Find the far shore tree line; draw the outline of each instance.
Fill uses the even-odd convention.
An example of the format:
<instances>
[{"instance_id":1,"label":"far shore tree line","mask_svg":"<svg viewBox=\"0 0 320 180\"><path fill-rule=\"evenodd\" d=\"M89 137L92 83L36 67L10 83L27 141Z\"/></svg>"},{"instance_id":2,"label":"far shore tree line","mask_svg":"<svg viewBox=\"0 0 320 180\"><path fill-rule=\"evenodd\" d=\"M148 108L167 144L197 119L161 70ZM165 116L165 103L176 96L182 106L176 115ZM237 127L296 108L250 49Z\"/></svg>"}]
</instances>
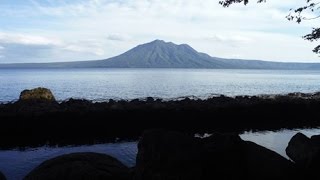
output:
<instances>
[{"instance_id":1,"label":"far shore tree line","mask_svg":"<svg viewBox=\"0 0 320 180\"><path fill-rule=\"evenodd\" d=\"M294 21L300 24L303 21L310 20L314 20L320 18L320 1L318 0L302 0L300 1L305 1L305 5L301 7L293 7L290 11L288 15L285 17L290 21ZM311 33L307 34L308 35L303 36L304 39L312 42L313 41L318 41L320 38L320 28L318 27L313 27ZM249 2L249 0L224 0L218 2L224 7L228 7L233 4L236 3L242 3L246 6ZM317 45L313 50L314 53L320 54L320 45ZM267 2L266 1L266 0L254 0L259 3ZM314 15L310 17L309 16L310 14ZM250 2L253 1L253 0L250 0Z\"/></svg>"}]
</instances>

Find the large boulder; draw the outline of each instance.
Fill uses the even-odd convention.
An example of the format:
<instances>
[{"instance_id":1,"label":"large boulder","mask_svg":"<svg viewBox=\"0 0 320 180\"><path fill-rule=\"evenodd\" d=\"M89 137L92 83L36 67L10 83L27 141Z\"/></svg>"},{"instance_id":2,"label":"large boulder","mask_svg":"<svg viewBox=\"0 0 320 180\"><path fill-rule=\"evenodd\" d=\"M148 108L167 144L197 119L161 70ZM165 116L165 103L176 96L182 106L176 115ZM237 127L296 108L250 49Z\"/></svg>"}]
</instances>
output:
<instances>
[{"instance_id":1,"label":"large boulder","mask_svg":"<svg viewBox=\"0 0 320 180\"><path fill-rule=\"evenodd\" d=\"M145 180L160 179L166 180L167 179L178 179L189 180L200 179L201 176L200 153L198 150L196 139L192 137L186 136L182 134L177 132L158 130L149 130L144 133L138 145L138 152L136 162L136 178Z\"/></svg>"},{"instance_id":2,"label":"large boulder","mask_svg":"<svg viewBox=\"0 0 320 180\"><path fill-rule=\"evenodd\" d=\"M54 96L50 90L46 88L39 87L34 89L29 90L25 90L21 92L20 96L19 101L44 101L51 102L55 101L55 97Z\"/></svg>"},{"instance_id":3,"label":"large boulder","mask_svg":"<svg viewBox=\"0 0 320 180\"><path fill-rule=\"evenodd\" d=\"M16 112L21 113L25 113L27 114L36 116L37 115L41 115L50 112L55 112L59 109L59 105L52 93L49 89L39 87L34 89L22 91L20 95L19 101L15 102L12 107Z\"/></svg>"},{"instance_id":4,"label":"large boulder","mask_svg":"<svg viewBox=\"0 0 320 180\"><path fill-rule=\"evenodd\" d=\"M0 172L0 180L6 180L6 178L2 172Z\"/></svg>"},{"instance_id":5,"label":"large boulder","mask_svg":"<svg viewBox=\"0 0 320 180\"><path fill-rule=\"evenodd\" d=\"M246 178L244 172L246 172L245 167L245 157L243 156L244 152L242 146L242 142L241 138L237 135L231 134L223 134L215 133L209 137L202 139L202 157L203 175L204 179L215 179L219 176L219 179L241 179Z\"/></svg>"},{"instance_id":6,"label":"large boulder","mask_svg":"<svg viewBox=\"0 0 320 180\"><path fill-rule=\"evenodd\" d=\"M299 167L307 169L311 169L315 168L320 167L320 135L316 136L313 136L310 138L301 133L298 133L292 137L288 144L288 148L287 146L286 151L287 154Z\"/></svg>"},{"instance_id":7,"label":"large boulder","mask_svg":"<svg viewBox=\"0 0 320 180\"><path fill-rule=\"evenodd\" d=\"M249 141L244 141L244 155L246 164L245 166L248 173L248 179L289 179L293 179L299 175L295 171L294 164L290 161L286 159L282 156L266 148Z\"/></svg>"},{"instance_id":8,"label":"large boulder","mask_svg":"<svg viewBox=\"0 0 320 180\"><path fill-rule=\"evenodd\" d=\"M210 137L203 139L202 162L204 169L203 173L204 173L203 179L214 179L218 177L221 179L287 179L289 175L293 170L293 164L282 156L268 149L249 141L243 141L237 134L214 134Z\"/></svg>"},{"instance_id":9,"label":"large boulder","mask_svg":"<svg viewBox=\"0 0 320 180\"><path fill-rule=\"evenodd\" d=\"M60 156L46 161L30 172L25 178L25 180L62 180L72 180L76 179L87 180L125 180L130 179L129 169L124 165L116 159L110 156L104 154L94 153L74 153Z\"/></svg>"},{"instance_id":10,"label":"large boulder","mask_svg":"<svg viewBox=\"0 0 320 180\"><path fill-rule=\"evenodd\" d=\"M210 137L202 139L188 136L176 132L156 130L145 132L139 142L136 169L136 176L138 180L157 179L197 179L201 180L212 179L285 179L289 178L289 172L293 172L293 164L289 161L276 153L263 147L251 142L243 141L238 135L232 134L214 134Z\"/></svg>"}]
</instances>

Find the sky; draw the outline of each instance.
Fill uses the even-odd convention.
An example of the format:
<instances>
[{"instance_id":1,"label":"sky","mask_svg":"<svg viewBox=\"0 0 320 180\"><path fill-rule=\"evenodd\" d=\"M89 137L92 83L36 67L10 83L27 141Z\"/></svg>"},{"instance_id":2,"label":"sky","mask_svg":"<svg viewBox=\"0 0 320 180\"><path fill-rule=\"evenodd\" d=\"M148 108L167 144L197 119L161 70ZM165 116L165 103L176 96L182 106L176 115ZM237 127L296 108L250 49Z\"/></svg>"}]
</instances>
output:
<instances>
[{"instance_id":1,"label":"sky","mask_svg":"<svg viewBox=\"0 0 320 180\"><path fill-rule=\"evenodd\" d=\"M203 52L215 57L264 60L288 62L320 62L320 57L311 51L318 43L303 40L302 36L311 32L312 27L316 27L320 20L305 21L300 24L288 21L285 16L289 13L289 9L304 5L305 0L270 0L266 3L258 4L253 1L246 6L239 4L226 8L221 7L217 0L0 0L0 63L51 62L71 61L104 59L118 55L138 45L158 39L179 44L188 44L198 51Z\"/></svg>"}]
</instances>

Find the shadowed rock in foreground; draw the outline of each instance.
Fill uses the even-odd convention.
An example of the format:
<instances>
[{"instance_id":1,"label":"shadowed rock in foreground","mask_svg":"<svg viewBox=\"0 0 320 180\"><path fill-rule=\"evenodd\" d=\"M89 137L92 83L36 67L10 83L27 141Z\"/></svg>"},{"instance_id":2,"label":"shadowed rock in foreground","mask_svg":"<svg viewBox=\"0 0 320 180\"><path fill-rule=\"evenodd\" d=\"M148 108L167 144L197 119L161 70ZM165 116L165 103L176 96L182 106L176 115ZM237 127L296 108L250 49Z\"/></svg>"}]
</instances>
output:
<instances>
[{"instance_id":1,"label":"shadowed rock in foreground","mask_svg":"<svg viewBox=\"0 0 320 180\"><path fill-rule=\"evenodd\" d=\"M39 166L31 172L25 177L25 180L74 180L78 179L85 180L126 180L130 179L129 169L116 159L110 156L104 154L92 153L74 153L60 156L46 161Z\"/></svg>"},{"instance_id":2,"label":"shadowed rock in foreground","mask_svg":"<svg viewBox=\"0 0 320 180\"><path fill-rule=\"evenodd\" d=\"M313 136L310 138L301 133L297 133L290 141L286 150L287 155L296 163L297 167L299 167L300 171L304 171L305 172L304 177L308 177L309 176L313 177L319 175L320 165L320 135Z\"/></svg>"},{"instance_id":3,"label":"shadowed rock in foreground","mask_svg":"<svg viewBox=\"0 0 320 180\"><path fill-rule=\"evenodd\" d=\"M94 180L99 179L126 180L151 180L155 179L168 180L199 180L220 179L233 180L244 179L248 180L265 179L296 179L296 175L295 168L293 163L274 152L251 142L243 141L238 135L232 134L214 134L207 138L197 138L184 134L180 132L164 130L149 130L144 132L138 145L138 151L136 165L131 171L117 160L107 155L92 153L76 153L64 155L46 161L40 165L27 175L25 179L49 180L72 179Z\"/></svg>"},{"instance_id":4,"label":"shadowed rock in foreground","mask_svg":"<svg viewBox=\"0 0 320 180\"><path fill-rule=\"evenodd\" d=\"M2 173L1 171L0 173L0 180L6 180L6 178Z\"/></svg>"},{"instance_id":5,"label":"shadowed rock in foreground","mask_svg":"<svg viewBox=\"0 0 320 180\"><path fill-rule=\"evenodd\" d=\"M152 130L144 133L139 143L136 168L136 178L141 180L158 179L166 180L173 179L193 180L197 179L201 180L210 179L288 179L293 176L294 172L293 164L278 154L254 143L241 140L238 135L230 134L215 134L208 138L200 139L187 136L177 132L157 130Z\"/></svg>"}]
</instances>

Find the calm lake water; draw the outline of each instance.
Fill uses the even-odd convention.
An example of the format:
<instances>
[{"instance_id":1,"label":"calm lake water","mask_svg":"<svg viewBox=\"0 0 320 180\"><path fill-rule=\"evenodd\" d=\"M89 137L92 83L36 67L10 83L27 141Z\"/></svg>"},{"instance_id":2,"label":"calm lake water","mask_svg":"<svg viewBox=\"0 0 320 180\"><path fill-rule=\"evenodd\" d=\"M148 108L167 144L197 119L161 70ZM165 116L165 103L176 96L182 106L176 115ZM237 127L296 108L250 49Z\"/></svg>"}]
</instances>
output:
<instances>
[{"instance_id":1,"label":"calm lake water","mask_svg":"<svg viewBox=\"0 0 320 180\"><path fill-rule=\"evenodd\" d=\"M227 70L205 69L0 69L0 102L17 100L21 91L25 89L29 89L37 87L46 87L51 89L58 100L64 100L70 98L84 98L92 100L121 99L129 99L149 97L171 98L175 98L187 96L196 96L202 98L208 97L215 94L222 94L230 96L241 95L275 94L279 93L300 92L315 92L320 90L320 71L273 70Z\"/></svg>"},{"instance_id":2,"label":"calm lake water","mask_svg":"<svg viewBox=\"0 0 320 180\"><path fill-rule=\"evenodd\" d=\"M92 145L88 146L66 147L43 147L28 149L24 151L14 150L0 151L0 169L6 176L8 180L14 180L21 179L34 168L40 164L44 161L60 155L75 152L95 152L108 154L118 159L126 165L130 167L134 166L136 158L137 150L137 142L123 142L125 143L104 144ZM275 132L269 131L251 133L253 132L247 132L240 135L243 140L253 141L258 144L268 148L274 151L287 158L285 150L289 141L297 132L301 132L308 136L316 135L320 134L320 129L299 129L295 130L284 130Z\"/></svg>"}]
</instances>

